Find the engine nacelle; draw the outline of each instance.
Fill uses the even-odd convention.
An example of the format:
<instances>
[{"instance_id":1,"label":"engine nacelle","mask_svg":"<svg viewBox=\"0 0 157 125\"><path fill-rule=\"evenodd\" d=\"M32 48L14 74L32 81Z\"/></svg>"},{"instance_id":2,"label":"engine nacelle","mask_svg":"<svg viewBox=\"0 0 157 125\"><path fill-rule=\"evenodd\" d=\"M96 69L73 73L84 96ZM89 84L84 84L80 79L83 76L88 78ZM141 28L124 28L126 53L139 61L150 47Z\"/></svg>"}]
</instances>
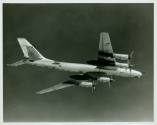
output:
<instances>
[{"instance_id":1,"label":"engine nacelle","mask_svg":"<svg viewBox=\"0 0 157 125\"><path fill-rule=\"evenodd\" d=\"M103 83L110 82L112 80L110 78L106 77L99 77L97 81Z\"/></svg>"},{"instance_id":2,"label":"engine nacelle","mask_svg":"<svg viewBox=\"0 0 157 125\"><path fill-rule=\"evenodd\" d=\"M126 54L115 54L117 53L113 54L116 59L123 60L128 60L129 58L130 57Z\"/></svg>"},{"instance_id":3,"label":"engine nacelle","mask_svg":"<svg viewBox=\"0 0 157 125\"><path fill-rule=\"evenodd\" d=\"M129 68L129 67L128 63L122 63L116 62L115 65L121 68ZM132 65L131 64L131 66L132 66Z\"/></svg>"},{"instance_id":4,"label":"engine nacelle","mask_svg":"<svg viewBox=\"0 0 157 125\"><path fill-rule=\"evenodd\" d=\"M79 85L79 86L84 87L92 87L93 85L93 83L91 82L85 81L81 81Z\"/></svg>"}]
</instances>

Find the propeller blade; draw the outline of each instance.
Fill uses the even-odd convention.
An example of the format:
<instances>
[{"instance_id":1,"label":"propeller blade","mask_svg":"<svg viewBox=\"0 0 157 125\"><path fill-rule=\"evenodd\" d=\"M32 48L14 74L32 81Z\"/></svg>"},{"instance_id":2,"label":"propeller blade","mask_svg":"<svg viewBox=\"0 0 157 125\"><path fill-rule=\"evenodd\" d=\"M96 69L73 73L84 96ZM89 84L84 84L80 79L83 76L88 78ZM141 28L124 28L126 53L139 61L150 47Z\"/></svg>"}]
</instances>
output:
<instances>
[{"instance_id":1,"label":"propeller blade","mask_svg":"<svg viewBox=\"0 0 157 125\"><path fill-rule=\"evenodd\" d=\"M130 63L133 57L134 51L130 51L132 52L130 53L128 59L129 63Z\"/></svg>"},{"instance_id":2,"label":"propeller blade","mask_svg":"<svg viewBox=\"0 0 157 125\"><path fill-rule=\"evenodd\" d=\"M133 65L131 65L132 58L134 53L134 50L130 52L132 53L129 54L128 61L128 67L131 73L131 67L132 69Z\"/></svg>"},{"instance_id":3,"label":"propeller blade","mask_svg":"<svg viewBox=\"0 0 157 125\"><path fill-rule=\"evenodd\" d=\"M134 52L134 50L132 51L131 52L129 56L129 60L131 60L133 56Z\"/></svg>"},{"instance_id":4,"label":"propeller blade","mask_svg":"<svg viewBox=\"0 0 157 125\"><path fill-rule=\"evenodd\" d=\"M109 88L111 88L111 83L109 82L108 86L109 84Z\"/></svg>"},{"instance_id":5,"label":"propeller blade","mask_svg":"<svg viewBox=\"0 0 157 125\"><path fill-rule=\"evenodd\" d=\"M94 92L96 88L94 84L92 87L92 94Z\"/></svg>"},{"instance_id":6,"label":"propeller blade","mask_svg":"<svg viewBox=\"0 0 157 125\"><path fill-rule=\"evenodd\" d=\"M110 82L114 82L116 80L111 78L110 77Z\"/></svg>"},{"instance_id":7,"label":"propeller blade","mask_svg":"<svg viewBox=\"0 0 157 125\"><path fill-rule=\"evenodd\" d=\"M130 72L131 72L131 68L129 67Z\"/></svg>"}]
</instances>

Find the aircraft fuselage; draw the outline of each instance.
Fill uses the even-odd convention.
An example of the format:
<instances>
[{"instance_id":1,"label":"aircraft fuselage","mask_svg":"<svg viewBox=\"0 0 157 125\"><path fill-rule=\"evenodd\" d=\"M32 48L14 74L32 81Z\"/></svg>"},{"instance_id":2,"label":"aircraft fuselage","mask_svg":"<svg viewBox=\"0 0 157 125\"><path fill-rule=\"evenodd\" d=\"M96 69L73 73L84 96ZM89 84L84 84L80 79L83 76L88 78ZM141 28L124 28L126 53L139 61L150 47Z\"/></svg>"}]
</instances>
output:
<instances>
[{"instance_id":1,"label":"aircraft fuselage","mask_svg":"<svg viewBox=\"0 0 157 125\"><path fill-rule=\"evenodd\" d=\"M86 64L72 63L64 62L60 62L48 59L44 58L46 59L44 59L34 61L29 61L29 60L25 62L27 64L36 65L36 66L52 68L52 69L56 69L64 71L75 72L80 73L93 72L97 72L104 73L104 75L118 76L127 77L135 77L140 78L142 74L138 71L132 69L131 71L129 68L124 68L108 66L104 67L99 67L92 65Z\"/></svg>"}]
</instances>

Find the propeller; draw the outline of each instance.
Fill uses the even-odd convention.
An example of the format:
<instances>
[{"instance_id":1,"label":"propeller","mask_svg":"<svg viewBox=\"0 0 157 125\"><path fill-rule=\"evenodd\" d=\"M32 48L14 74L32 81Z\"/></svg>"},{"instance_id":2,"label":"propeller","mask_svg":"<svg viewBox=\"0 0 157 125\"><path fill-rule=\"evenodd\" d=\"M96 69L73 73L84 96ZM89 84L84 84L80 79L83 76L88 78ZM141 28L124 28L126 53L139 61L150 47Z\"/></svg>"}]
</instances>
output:
<instances>
[{"instance_id":1,"label":"propeller","mask_svg":"<svg viewBox=\"0 0 157 125\"><path fill-rule=\"evenodd\" d=\"M111 87L111 82L115 81L112 77L112 75L109 82L108 83L110 89Z\"/></svg>"},{"instance_id":2,"label":"propeller","mask_svg":"<svg viewBox=\"0 0 157 125\"><path fill-rule=\"evenodd\" d=\"M128 62L128 67L130 70L131 73L131 67L132 69L133 65L131 65L132 58L134 53L134 51L131 51L130 55L129 53Z\"/></svg>"},{"instance_id":3,"label":"propeller","mask_svg":"<svg viewBox=\"0 0 157 125\"><path fill-rule=\"evenodd\" d=\"M108 86L109 84L109 88L111 88L111 83L109 81Z\"/></svg>"},{"instance_id":4,"label":"propeller","mask_svg":"<svg viewBox=\"0 0 157 125\"><path fill-rule=\"evenodd\" d=\"M94 92L96 88L95 85L92 85L92 94Z\"/></svg>"},{"instance_id":5,"label":"propeller","mask_svg":"<svg viewBox=\"0 0 157 125\"><path fill-rule=\"evenodd\" d=\"M110 78L110 82L114 82L115 80L116 79Z\"/></svg>"}]
</instances>

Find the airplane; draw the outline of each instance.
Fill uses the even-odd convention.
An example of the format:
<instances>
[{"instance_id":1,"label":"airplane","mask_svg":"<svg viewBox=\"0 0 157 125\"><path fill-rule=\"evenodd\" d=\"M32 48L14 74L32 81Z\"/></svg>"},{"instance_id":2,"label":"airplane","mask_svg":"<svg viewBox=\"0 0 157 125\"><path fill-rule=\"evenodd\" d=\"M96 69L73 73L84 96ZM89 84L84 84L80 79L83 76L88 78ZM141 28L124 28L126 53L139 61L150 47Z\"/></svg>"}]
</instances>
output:
<instances>
[{"instance_id":1,"label":"airplane","mask_svg":"<svg viewBox=\"0 0 157 125\"><path fill-rule=\"evenodd\" d=\"M38 94L42 94L46 93L65 88L73 86L77 86L84 87L92 88L92 92L94 91L97 84L100 83L108 83L110 89L110 82L114 81L115 80L111 77L114 76L127 77L136 78L140 78L143 74L139 71L132 69L131 61L133 53L133 50L129 55L127 54L122 54L114 53L112 47L109 35L109 33L105 32L100 32L100 37L98 55L97 59L87 61L87 63L85 64L75 63L61 62L54 60L53 60L46 58L35 49L33 45L32 45L24 38L17 38L17 39L25 57L21 60L11 64L8 64L8 66L19 66L25 64L33 65L42 67L46 67L50 68L64 71L68 71L77 73L79 74L72 75L70 76L70 80L65 81L45 89L35 92ZM127 61L127 63L118 62L117 60L123 61Z\"/></svg>"}]
</instances>

